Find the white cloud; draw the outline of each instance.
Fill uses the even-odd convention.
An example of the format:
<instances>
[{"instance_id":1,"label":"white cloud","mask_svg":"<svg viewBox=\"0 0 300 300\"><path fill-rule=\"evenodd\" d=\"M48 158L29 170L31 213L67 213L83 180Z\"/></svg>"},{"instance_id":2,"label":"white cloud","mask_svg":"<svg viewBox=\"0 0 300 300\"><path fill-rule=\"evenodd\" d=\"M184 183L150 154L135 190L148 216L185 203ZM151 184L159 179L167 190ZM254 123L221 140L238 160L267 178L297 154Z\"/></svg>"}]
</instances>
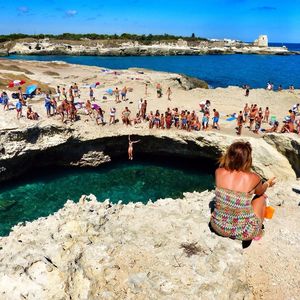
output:
<instances>
[{"instance_id":1,"label":"white cloud","mask_svg":"<svg viewBox=\"0 0 300 300\"><path fill-rule=\"evenodd\" d=\"M69 10L65 11L66 16L71 17L75 16L75 14L76 16L78 12L76 11L78 10Z\"/></svg>"}]
</instances>

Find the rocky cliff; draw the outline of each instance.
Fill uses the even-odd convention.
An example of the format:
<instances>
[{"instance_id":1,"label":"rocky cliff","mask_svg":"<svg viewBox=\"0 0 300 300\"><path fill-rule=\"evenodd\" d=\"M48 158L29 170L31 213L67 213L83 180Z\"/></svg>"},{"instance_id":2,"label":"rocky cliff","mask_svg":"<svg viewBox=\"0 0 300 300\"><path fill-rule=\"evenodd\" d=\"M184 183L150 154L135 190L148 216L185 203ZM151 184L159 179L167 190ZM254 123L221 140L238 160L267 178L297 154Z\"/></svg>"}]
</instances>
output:
<instances>
[{"instance_id":1,"label":"rocky cliff","mask_svg":"<svg viewBox=\"0 0 300 300\"><path fill-rule=\"evenodd\" d=\"M137 42L119 42L116 44L107 44L107 41L100 41L91 43L87 43L83 41L75 43L70 41L53 41L46 39L45 40L25 41L18 41L14 43L8 43L4 46L5 50L8 54L39 55L88 55L111 56L137 56L188 55L219 54L232 54L236 53L241 54L273 54L280 55L293 54L284 47L260 47L242 43L232 44L220 43L214 43L202 42L196 45L188 45L185 41L180 41L173 43L159 42L149 45L144 45Z\"/></svg>"},{"instance_id":2,"label":"rocky cliff","mask_svg":"<svg viewBox=\"0 0 300 300\"><path fill-rule=\"evenodd\" d=\"M210 204L214 197L213 192L206 192L200 193L185 193L183 199L165 199L145 205L138 203L131 203L127 205L96 201L94 196L83 196L77 204L69 200L63 208L53 215L28 223L15 226L9 236L0 238L0 298L5 300L26 299L208 299L253 299L253 290L246 275L246 262L240 242L219 237L210 232L208 225L210 213ZM136 146L137 153L149 156L157 155L162 159L170 156L185 159L192 159L196 162L200 159L213 168L216 158L236 138L228 135L216 133L160 132L148 132L144 129L124 128L120 133L105 132L97 133L80 131L72 126L38 125L28 128L10 128L0 132L1 145L0 152L1 181L29 172L35 165L44 166L55 165L96 166L122 156L126 151L127 139L129 132L143 141ZM249 138L254 150L254 169L265 178L274 175L278 177L278 184L268 192L273 204L282 207L290 207L294 212L299 202L299 196L292 189L295 185L295 172L299 165L298 145L300 140L295 136L284 136L275 134L265 139ZM291 241L297 240L299 235L287 231L284 236ZM288 154L284 151L286 145L291 145L288 149Z\"/></svg>"},{"instance_id":3,"label":"rocky cliff","mask_svg":"<svg viewBox=\"0 0 300 300\"><path fill-rule=\"evenodd\" d=\"M137 203L112 205L107 201L103 203L97 202L93 196L82 198L78 204L68 201L60 211L46 218L41 218L25 226L15 226L9 237L0 239L0 298L9 300L22 299L90 299L241 299L252 299L252 294L245 278L245 269L240 242L234 242L211 233L208 227L209 215L209 203L213 197L212 193L205 192L200 194L196 193L186 193L184 199L166 199L144 205Z\"/></svg>"},{"instance_id":4,"label":"rocky cliff","mask_svg":"<svg viewBox=\"0 0 300 300\"><path fill-rule=\"evenodd\" d=\"M81 129L70 126L52 125L41 126L37 125L28 128L4 130L0 131L0 143L1 147L0 162L0 181L7 180L27 172L35 166L41 167L55 165L67 166L74 165L86 166L97 165L115 158L126 157L126 150L128 134L134 135L143 141L137 148L139 155L180 158L204 160L214 169L216 160L221 154L236 138L225 134L201 132L195 133L184 132L180 133L170 131L162 132L154 132L150 130L125 128L119 133L109 131L105 131L96 134L92 132L88 133ZM289 155L285 156L286 152L276 150L282 146L282 139L280 134L275 134L270 138L262 139L248 138L253 147L254 170L264 178L275 176L281 180L296 179L295 171L298 172L300 163L299 147L289 148ZM286 137L286 143L299 145L299 137Z\"/></svg>"}]
</instances>

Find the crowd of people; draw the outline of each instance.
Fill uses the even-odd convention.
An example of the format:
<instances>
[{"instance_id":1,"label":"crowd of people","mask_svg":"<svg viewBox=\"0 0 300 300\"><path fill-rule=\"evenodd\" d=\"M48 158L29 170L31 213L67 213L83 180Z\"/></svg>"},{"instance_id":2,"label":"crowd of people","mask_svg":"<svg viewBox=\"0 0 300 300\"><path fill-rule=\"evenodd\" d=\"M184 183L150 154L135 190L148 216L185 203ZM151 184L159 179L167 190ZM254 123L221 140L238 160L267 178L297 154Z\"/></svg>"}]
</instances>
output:
<instances>
[{"instance_id":1,"label":"crowd of people","mask_svg":"<svg viewBox=\"0 0 300 300\"><path fill-rule=\"evenodd\" d=\"M249 106L247 102L242 110L238 112L240 113L236 116L237 124L236 130L238 135L242 135L242 128L245 127L257 134L260 132L269 133L273 132L288 133L292 133L294 132L300 134L300 118L297 116L300 116L300 107L299 103L295 104L288 112L288 115L284 119L283 124L281 128L279 128L279 122L276 118L276 116L272 116L270 119L270 110L267 106L263 111L262 107L258 107L257 104L252 104ZM263 123L271 125L271 127L266 129L262 128Z\"/></svg>"},{"instance_id":2,"label":"crowd of people","mask_svg":"<svg viewBox=\"0 0 300 300\"><path fill-rule=\"evenodd\" d=\"M133 113L127 106L122 110L120 115L122 123L127 126L139 124L148 122L149 129L169 129L173 128L190 131L194 130L196 131L212 129L220 130L219 120L221 115L216 108L210 110L211 102L207 100L199 103L199 110L190 110L168 107L164 112L158 109L147 111L148 104L146 99L139 99L137 106L137 111ZM89 87L89 98L84 102L80 100L80 90L76 82L67 89L63 87L57 86L55 94L46 93L44 99L44 105L47 117L60 116L61 122L76 122L79 118L78 111L83 110L85 114L95 121L99 125L103 125L107 124L112 125L118 123L117 114L117 110L115 106L111 106L108 113L109 117L105 118L105 112L101 106L95 102L94 88ZM273 116L270 117L270 110L268 106L264 110L256 104L248 105L247 102L242 110L229 116L237 121L236 132L240 136L244 127L257 134L260 132L270 133L268 132L295 132L300 134L300 117L299 119L300 109L299 104L295 104L289 111L283 122L282 128L279 128L279 121ZM38 113L33 111L32 106L28 105L23 96L22 89L18 88L18 100L15 106L18 120L22 117L23 106L27 106L27 110L26 117L31 120L38 120L40 117ZM116 103L125 102L128 100L127 93L133 90L125 86L121 89L115 88L111 94L115 99ZM4 90L1 97L4 110L8 110L11 104L7 94ZM162 86L158 83L156 86L157 99L162 97ZM167 100L171 100L172 91L169 86L166 92ZM250 87L246 85L242 87L246 90L246 96L248 96ZM145 94L147 97L148 91L148 83L145 83ZM271 127L264 129L262 124L269 124ZM108 99L104 95L102 99Z\"/></svg>"}]
</instances>

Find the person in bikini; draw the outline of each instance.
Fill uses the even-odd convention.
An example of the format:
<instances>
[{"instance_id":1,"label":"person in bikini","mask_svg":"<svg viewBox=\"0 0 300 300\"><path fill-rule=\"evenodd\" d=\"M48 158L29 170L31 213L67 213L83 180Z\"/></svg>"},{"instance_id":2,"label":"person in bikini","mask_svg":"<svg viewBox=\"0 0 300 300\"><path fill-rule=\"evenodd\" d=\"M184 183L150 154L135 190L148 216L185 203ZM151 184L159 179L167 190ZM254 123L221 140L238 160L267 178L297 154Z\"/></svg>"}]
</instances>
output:
<instances>
[{"instance_id":1,"label":"person in bikini","mask_svg":"<svg viewBox=\"0 0 300 300\"><path fill-rule=\"evenodd\" d=\"M242 111L240 111L238 116L237 119L237 135L241 135L243 124L243 115Z\"/></svg>"},{"instance_id":2,"label":"person in bikini","mask_svg":"<svg viewBox=\"0 0 300 300\"><path fill-rule=\"evenodd\" d=\"M279 131L278 130L279 124L278 120L277 122L276 120L271 128L265 130L265 133L270 133Z\"/></svg>"},{"instance_id":3,"label":"person in bikini","mask_svg":"<svg viewBox=\"0 0 300 300\"><path fill-rule=\"evenodd\" d=\"M140 142L140 140L135 141L131 141L130 136L129 134L128 139L128 158L129 160L133 160L133 144Z\"/></svg>"},{"instance_id":4,"label":"person in bikini","mask_svg":"<svg viewBox=\"0 0 300 300\"><path fill-rule=\"evenodd\" d=\"M88 114L91 119L92 117L92 115L93 113L91 101L88 99L87 100L85 104L85 108L86 114Z\"/></svg>"},{"instance_id":5,"label":"person in bikini","mask_svg":"<svg viewBox=\"0 0 300 300\"><path fill-rule=\"evenodd\" d=\"M130 117L131 111L127 108L129 107L125 107L125 109L122 113L122 118L123 124L127 125L125 126L131 125L131 122Z\"/></svg>"},{"instance_id":6,"label":"person in bikini","mask_svg":"<svg viewBox=\"0 0 300 300\"><path fill-rule=\"evenodd\" d=\"M252 131L252 129L254 122L256 114L256 109L253 107L250 112L249 119L250 124L249 125L249 130Z\"/></svg>"},{"instance_id":7,"label":"person in bikini","mask_svg":"<svg viewBox=\"0 0 300 300\"><path fill-rule=\"evenodd\" d=\"M168 100L171 100L170 95L171 97L172 92L170 87L168 87L167 92L166 92Z\"/></svg>"},{"instance_id":8,"label":"person in bikini","mask_svg":"<svg viewBox=\"0 0 300 300\"><path fill-rule=\"evenodd\" d=\"M154 124L158 130L159 126L160 128L160 114L158 110L157 110L154 117Z\"/></svg>"},{"instance_id":9,"label":"person in bikini","mask_svg":"<svg viewBox=\"0 0 300 300\"><path fill-rule=\"evenodd\" d=\"M149 114L147 117L147 118L149 122L149 129L152 129L154 125L154 118L155 118L153 113L151 110Z\"/></svg>"},{"instance_id":10,"label":"person in bikini","mask_svg":"<svg viewBox=\"0 0 300 300\"><path fill-rule=\"evenodd\" d=\"M161 129L165 129L165 118L164 114L161 114L160 121L160 127Z\"/></svg>"},{"instance_id":11,"label":"person in bikini","mask_svg":"<svg viewBox=\"0 0 300 300\"><path fill-rule=\"evenodd\" d=\"M264 114L264 116L263 121L267 123L269 122L269 116L270 114L269 107L266 107Z\"/></svg>"},{"instance_id":12,"label":"person in bikini","mask_svg":"<svg viewBox=\"0 0 300 300\"><path fill-rule=\"evenodd\" d=\"M110 116L109 125L114 124L115 124L116 120L115 121L116 109L117 108L113 107L111 108L110 109Z\"/></svg>"},{"instance_id":13,"label":"person in bikini","mask_svg":"<svg viewBox=\"0 0 300 300\"><path fill-rule=\"evenodd\" d=\"M260 114L256 115L255 120L255 128L254 133L258 134L259 130L260 130L263 118L262 113L263 112L259 112L259 113Z\"/></svg>"},{"instance_id":14,"label":"person in bikini","mask_svg":"<svg viewBox=\"0 0 300 300\"><path fill-rule=\"evenodd\" d=\"M26 116L27 114L27 119L34 120L38 120L39 116L36 112L33 112L31 106L28 106Z\"/></svg>"}]
</instances>

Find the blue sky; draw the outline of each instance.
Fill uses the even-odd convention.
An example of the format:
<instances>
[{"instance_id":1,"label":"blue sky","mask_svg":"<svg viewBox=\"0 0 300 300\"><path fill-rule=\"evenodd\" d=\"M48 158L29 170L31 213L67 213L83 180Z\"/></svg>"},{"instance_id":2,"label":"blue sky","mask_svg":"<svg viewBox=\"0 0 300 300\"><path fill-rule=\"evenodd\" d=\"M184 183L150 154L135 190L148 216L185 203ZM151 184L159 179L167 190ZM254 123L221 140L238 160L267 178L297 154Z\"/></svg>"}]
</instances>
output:
<instances>
[{"instance_id":1,"label":"blue sky","mask_svg":"<svg viewBox=\"0 0 300 300\"><path fill-rule=\"evenodd\" d=\"M124 32L142 34L161 34L166 33L178 35L190 35L194 33L198 36L210 38L225 38L240 39L246 41L252 41L260 34L267 34L272 42L300 42L300 0L272 0L171 0L108 0L104 1L100 0L20 0L8 1L0 0L1 21L0 26L0 34L6 34L19 32L32 34L43 33L51 33L56 34L65 32L80 33L115 33L119 34Z\"/></svg>"}]
</instances>

